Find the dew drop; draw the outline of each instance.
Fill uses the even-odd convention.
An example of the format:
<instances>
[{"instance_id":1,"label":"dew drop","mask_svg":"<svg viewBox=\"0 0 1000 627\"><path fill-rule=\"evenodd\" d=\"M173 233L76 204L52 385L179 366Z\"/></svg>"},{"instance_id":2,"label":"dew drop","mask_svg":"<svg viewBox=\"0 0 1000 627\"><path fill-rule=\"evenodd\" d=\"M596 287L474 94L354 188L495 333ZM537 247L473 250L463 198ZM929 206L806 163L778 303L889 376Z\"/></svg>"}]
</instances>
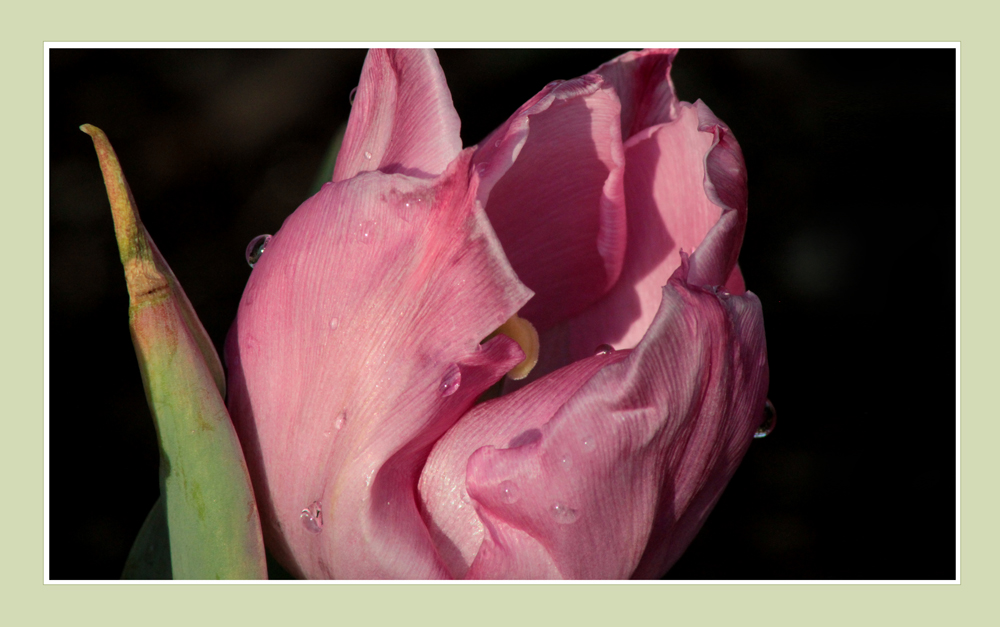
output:
<instances>
[{"instance_id":1,"label":"dew drop","mask_svg":"<svg viewBox=\"0 0 1000 627\"><path fill-rule=\"evenodd\" d=\"M578 517L578 511L560 503L555 503L551 509L552 514L556 521L561 524L570 524L576 521Z\"/></svg>"},{"instance_id":2,"label":"dew drop","mask_svg":"<svg viewBox=\"0 0 1000 627\"><path fill-rule=\"evenodd\" d=\"M772 402L768 399L765 405L763 419L756 431L753 438L757 439L767 437L774 429L776 425L776 411Z\"/></svg>"},{"instance_id":3,"label":"dew drop","mask_svg":"<svg viewBox=\"0 0 1000 627\"><path fill-rule=\"evenodd\" d=\"M350 92L349 95L349 103L353 106L357 92L358 88L356 85Z\"/></svg>"},{"instance_id":4,"label":"dew drop","mask_svg":"<svg viewBox=\"0 0 1000 627\"><path fill-rule=\"evenodd\" d=\"M559 461L559 467L564 470L569 470L573 467L573 462L572 458L568 454L564 454Z\"/></svg>"},{"instance_id":5,"label":"dew drop","mask_svg":"<svg viewBox=\"0 0 1000 627\"><path fill-rule=\"evenodd\" d=\"M335 317L330 320L329 326L330 325L331 330L335 330L338 326L339 322L338 318Z\"/></svg>"},{"instance_id":6,"label":"dew drop","mask_svg":"<svg viewBox=\"0 0 1000 627\"><path fill-rule=\"evenodd\" d=\"M372 158L372 153L368 151L365 151L364 154L365 158L369 160Z\"/></svg>"},{"instance_id":7,"label":"dew drop","mask_svg":"<svg viewBox=\"0 0 1000 627\"><path fill-rule=\"evenodd\" d=\"M515 483L511 481L507 480L499 483L500 496L501 500L505 503L511 504L516 502L519 498L519 492Z\"/></svg>"},{"instance_id":8,"label":"dew drop","mask_svg":"<svg viewBox=\"0 0 1000 627\"><path fill-rule=\"evenodd\" d=\"M596 348L594 355L607 355L612 353L615 351L614 347L608 344L602 344Z\"/></svg>"},{"instance_id":9,"label":"dew drop","mask_svg":"<svg viewBox=\"0 0 1000 627\"><path fill-rule=\"evenodd\" d=\"M374 240L376 222L370 220L360 223L357 232L357 240L362 243L369 244Z\"/></svg>"},{"instance_id":10,"label":"dew drop","mask_svg":"<svg viewBox=\"0 0 1000 627\"><path fill-rule=\"evenodd\" d=\"M596 442L593 436L588 436L582 440L581 445L582 450L586 453L592 453L596 448Z\"/></svg>"},{"instance_id":11,"label":"dew drop","mask_svg":"<svg viewBox=\"0 0 1000 627\"><path fill-rule=\"evenodd\" d=\"M246 249L245 256L247 262L252 269L264 252L266 247L272 238L271 234L263 234L255 237L251 240Z\"/></svg>"},{"instance_id":12,"label":"dew drop","mask_svg":"<svg viewBox=\"0 0 1000 627\"><path fill-rule=\"evenodd\" d=\"M321 505L319 501L315 501L309 506L301 510L300 519L304 527L310 532L316 534L320 533L323 527L323 523Z\"/></svg>"},{"instance_id":13,"label":"dew drop","mask_svg":"<svg viewBox=\"0 0 1000 627\"><path fill-rule=\"evenodd\" d=\"M499 139L494 142L494 146L498 149L501 145L501 139L500 141Z\"/></svg>"},{"instance_id":14,"label":"dew drop","mask_svg":"<svg viewBox=\"0 0 1000 627\"><path fill-rule=\"evenodd\" d=\"M338 431L343 428L346 420L346 411L342 411L335 420L334 427Z\"/></svg>"},{"instance_id":15,"label":"dew drop","mask_svg":"<svg viewBox=\"0 0 1000 627\"><path fill-rule=\"evenodd\" d=\"M442 397L447 397L452 395L459 389L461 382L461 371L458 364L452 363L446 370L439 386L439 391Z\"/></svg>"}]
</instances>

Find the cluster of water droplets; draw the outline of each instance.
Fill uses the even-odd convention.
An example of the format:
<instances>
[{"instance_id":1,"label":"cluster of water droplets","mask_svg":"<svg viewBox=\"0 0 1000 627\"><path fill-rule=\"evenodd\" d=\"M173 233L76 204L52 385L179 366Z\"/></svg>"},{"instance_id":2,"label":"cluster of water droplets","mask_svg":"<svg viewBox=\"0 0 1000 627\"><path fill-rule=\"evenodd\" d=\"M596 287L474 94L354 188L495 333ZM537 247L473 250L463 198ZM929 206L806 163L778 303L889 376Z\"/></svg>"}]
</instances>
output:
<instances>
[{"instance_id":1,"label":"cluster of water droplets","mask_svg":"<svg viewBox=\"0 0 1000 627\"><path fill-rule=\"evenodd\" d=\"M258 261L259 261L272 237L270 234L263 234L255 237L251 240L246 249L245 256L247 262L252 269Z\"/></svg>"},{"instance_id":2,"label":"cluster of water droplets","mask_svg":"<svg viewBox=\"0 0 1000 627\"><path fill-rule=\"evenodd\" d=\"M321 532L323 528L323 521L320 501L315 501L307 507L301 510L300 519L303 525L307 531L317 534Z\"/></svg>"}]
</instances>

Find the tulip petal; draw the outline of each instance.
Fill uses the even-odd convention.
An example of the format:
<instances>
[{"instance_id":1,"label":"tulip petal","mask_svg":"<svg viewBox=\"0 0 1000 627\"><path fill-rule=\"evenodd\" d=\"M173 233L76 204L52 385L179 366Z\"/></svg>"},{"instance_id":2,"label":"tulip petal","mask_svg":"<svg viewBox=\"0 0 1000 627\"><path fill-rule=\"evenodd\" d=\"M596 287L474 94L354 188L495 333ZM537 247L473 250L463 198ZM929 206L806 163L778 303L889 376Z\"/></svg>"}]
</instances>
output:
<instances>
[{"instance_id":1,"label":"tulip petal","mask_svg":"<svg viewBox=\"0 0 1000 627\"><path fill-rule=\"evenodd\" d=\"M467 463L467 492L482 521L481 545L465 576L472 578L547 578L602 579L661 576L679 556L704 521L752 441L764 407L768 376L760 303L751 292L741 296L718 295L687 284L686 262L663 289L662 305L645 339L622 359L599 355L560 371L469 413L434 450L427 468L453 466L451 446L464 452L482 443ZM507 421L536 425L533 437L501 445L482 424L503 424ZM446 522L438 526L459 546L461 530ZM421 484L423 497L432 492L426 469ZM428 506L434 524L448 518ZM590 370L597 360L608 359L594 374Z\"/></svg>"},{"instance_id":2,"label":"tulip petal","mask_svg":"<svg viewBox=\"0 0 1000 627\"><path fill-rule=\"evenodd\" d=\"M423 178L439 175L461 152L460 122L435 51L423 49L372 49L365 62L340 152L337 158L332 180L336 182L351 178L362 172L378 170L388 173L400 173Z\"/></svg>"},{"instance_id":3,"label":"tulip petal","mask_svg":"<svg viewBox=\"0 0 1000 627\"><path fill-rule=\"evenodd\" d=\"M646 129L626 141L626 194L628 210L628 233L627 254L621 276L610 292L585 312L541 334L541 351L538 364L528 381L591 354L602 343L621 349L634 347L644 335L660 306L661 290L680 263L681 251L691 254L690 279L694 285L729 286L731 274L735 295L744 292L741 276L735 266L746 222L746 179L741 150L729 131L700 100L697 104L679 103L675 120Z\"/></svg>"},{"instance_id":4,"label":"tulip petal","mask_svg":"<svg viewBox=\"0 0 1000 627\"><path fill-rule=\"evenodd\" d=\"M365 173L347 181L329 184L292 214L268 245L252 273L225 350L230 371L230 403L261 500L265 537L273 553L294 575L315 578L432 578L449 576L435 552L415 502L417 477L432 444L471 406L477 396L525 357L515 341L501 335L480 346L480 341L522 307L531 295L509 266L476 197L476 176L469 176L471 150L464 153L439 179L428 181L397 174Z\"/></svg>"},{"instance_id":5,"label":"tulip petal","mask_svg":"<svg viewBox=\"0 0 1000 627\"><path fill-rule=\"evenodd\" d=\"M621 101L621 121L622 137L626 140L642 130L655 125L672 121L676 117L678 102L670 76L670 71L677 49L648 49L626 53L599 67L594 73L601 76L614 87Z\"/></svg>"},{"instance_id":6,"label":"tulip petal","mask_svg":"<svg viewBox=\"0 0 1000 627\"><path fill-rule=\"evenodd\" d=\"M747 178L744 160L740 146L726 124L717 118L703 101L698 100L695 104L699 121L698 131L713 134L712 150L705 157L705 191L711 202L722 209L720 217L691 256L690 282L699 285L719 285L726 282L736 263L741 246L746 224L748 203Z\"/></svg>"},{"instance_id":7,"label":"tulip petal","mask_svg":"<svg viewBox=\"0 0 1000 627\"><path fill-rule=\"evenodd\" d=\"M624 158L619 121L620 105L615 95L598 76L589 75L570 81L550 84L479 145L473 162L481 178L480 197L507 256L521 280L537 294L520 314L541 331L587 307L609 290L619 276L625 251Z\"/></svg>"},{"instance_id":8,"label":"tulip petal","mask_svg":"<svg viewBox=\"0 0 1000 627\"><path fill-rule=\"evenodd\" d=\"M526 444L539 434L539 429L600 369L625 358L630 351L617 351L608 355L597 356L576 362L551 374L541 383L522 389L518 393L475 406L435 446L422 473L419 485L420 494L427 512L432 537L450 573L456 578L464 577L482 542L484 528L472 505L465 483L466 466L471 455L480 447L490 445L498 448ZM507 498L517 498L512 492Z\"/></svg>"}]
</instances>

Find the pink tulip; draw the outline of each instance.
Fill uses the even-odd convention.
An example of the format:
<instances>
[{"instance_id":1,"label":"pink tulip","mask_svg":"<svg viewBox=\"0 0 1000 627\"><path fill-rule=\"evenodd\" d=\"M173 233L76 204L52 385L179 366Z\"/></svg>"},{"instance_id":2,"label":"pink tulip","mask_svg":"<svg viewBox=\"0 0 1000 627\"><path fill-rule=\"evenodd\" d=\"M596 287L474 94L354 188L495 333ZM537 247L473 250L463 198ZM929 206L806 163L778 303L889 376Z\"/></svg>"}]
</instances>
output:
<instances>
[{"instance_id":1,"label":"pink tulip","mask_svg":"<svg viewBox=\"0 0 1000 627\"><path fill-rule=\"evenodd\" d=\"M458 118L436 56L428 50L371 51L365 64L333 180L289 217L269 243L251 275L228 340L229 406L247 455L269 548L294 575L312 578L649 578L664 574L695 535L745 453L764 411L768 373L760 302L744 285L736 263L747 218L746 177L741 151L730 131L704 104L678 102L668 75L675 51L627 53L582 78L549 84L477 147L461 150ZM541 337L539 365L523 383L506 380L504 396L476 404L477 398L526 357L520 345L503 334L482 341L515 313L535 324Z\"/></svg>"}]
</instances>

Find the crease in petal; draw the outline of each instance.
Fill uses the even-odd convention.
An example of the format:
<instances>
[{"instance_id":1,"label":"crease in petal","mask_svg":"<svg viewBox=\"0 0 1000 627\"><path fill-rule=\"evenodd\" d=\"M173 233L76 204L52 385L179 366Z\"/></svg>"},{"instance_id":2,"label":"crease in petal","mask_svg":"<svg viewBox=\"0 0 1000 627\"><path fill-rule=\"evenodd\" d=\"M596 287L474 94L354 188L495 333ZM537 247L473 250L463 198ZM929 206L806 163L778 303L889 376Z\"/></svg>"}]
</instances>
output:
<instances>
[{"instance_id":1,"label":"crease in petal","mask_svg":"<svg viewBox=\"0 0 1000 627\"><path fill-rule=\"evenodd\" d=\"M620 129L620 104L612 89L598 76L589 75L569 81L550 84L477 147L474 165L484 182L479 191L493 226L516 273L537 295L520 314L542 331L590 306L614 284L621 272L626 242L624 175L625 158Z\"/></svg>"},{"instance_id":2,"label":"crease in petal","mask_svg":"<svg viewBox=\"0 0 1000 627\"><path fill-rule=\"evenodd\" d=\"M543 409L535 435L517 447L482 446L469 458L466 479L468 493L482 521L483 537L466 577L528 579L542 576L584 579L659 577L674 563L700 527L751 443L764 407L768 375L760 303L750 291L740 297L719 295L687 284L687 260L663 289L662 305L645 339L622 359L611 360L587 377L550 418ZM544 394L558 372L481 409L477 421L517 419L519 395ZM449 456L444 440L431 456ZM518 498L510 498L511 485Z\"/></svg>"},{"instance_id":3,"label":"crease in petal","mask_svg":"<svg viewBox=\"0 0 1000 627\"><path fill-rule=\"evenodd\" d=\"M647 128L676 119L678 102L670 75L671 66L678 51L674 49L647 49L626 53L602 65L593 73L601 76L614 87L622 103L621 123L622 137L626 139Z\"/></svg>"},{"instance_id":4,"label":"crease in petal","mask_svg":"<svg viewBox=\"0 0 1000 627\"><path fill-rule=\"evenodd\" d=\"M460 121L435 52L427 49L371 49L364 65L341 148L337 158L332 180L336 182L351 178L362 172L379 170L388 173L400 173L422 178L439 175L461 152Z\"/></svg>"},{"instance_id":5,"label":"crease in petal","mask_svg":"<svg viewBox=\"0 0 1000 627\"><path fill-rule=\"evenodd\" d=\"M225 350L230 370L230 408L248 456L258 494L264 493L265 535L277 556L295 575L319 578L437 578L449 575L436 554L414 498L419 469L431 446L472 404L477 396L525 357L515 341L499 336L481 346L480 341L522 307L532 294L512 271L476 197L476 177L469 172L471 151L464 152L439 179L429 181L398 174L372 172L326 186L288 218L253 269ZM323 509L323 527L317 534L302 524L300 512L314 502Z\"/></svg>"}]
</instances>

